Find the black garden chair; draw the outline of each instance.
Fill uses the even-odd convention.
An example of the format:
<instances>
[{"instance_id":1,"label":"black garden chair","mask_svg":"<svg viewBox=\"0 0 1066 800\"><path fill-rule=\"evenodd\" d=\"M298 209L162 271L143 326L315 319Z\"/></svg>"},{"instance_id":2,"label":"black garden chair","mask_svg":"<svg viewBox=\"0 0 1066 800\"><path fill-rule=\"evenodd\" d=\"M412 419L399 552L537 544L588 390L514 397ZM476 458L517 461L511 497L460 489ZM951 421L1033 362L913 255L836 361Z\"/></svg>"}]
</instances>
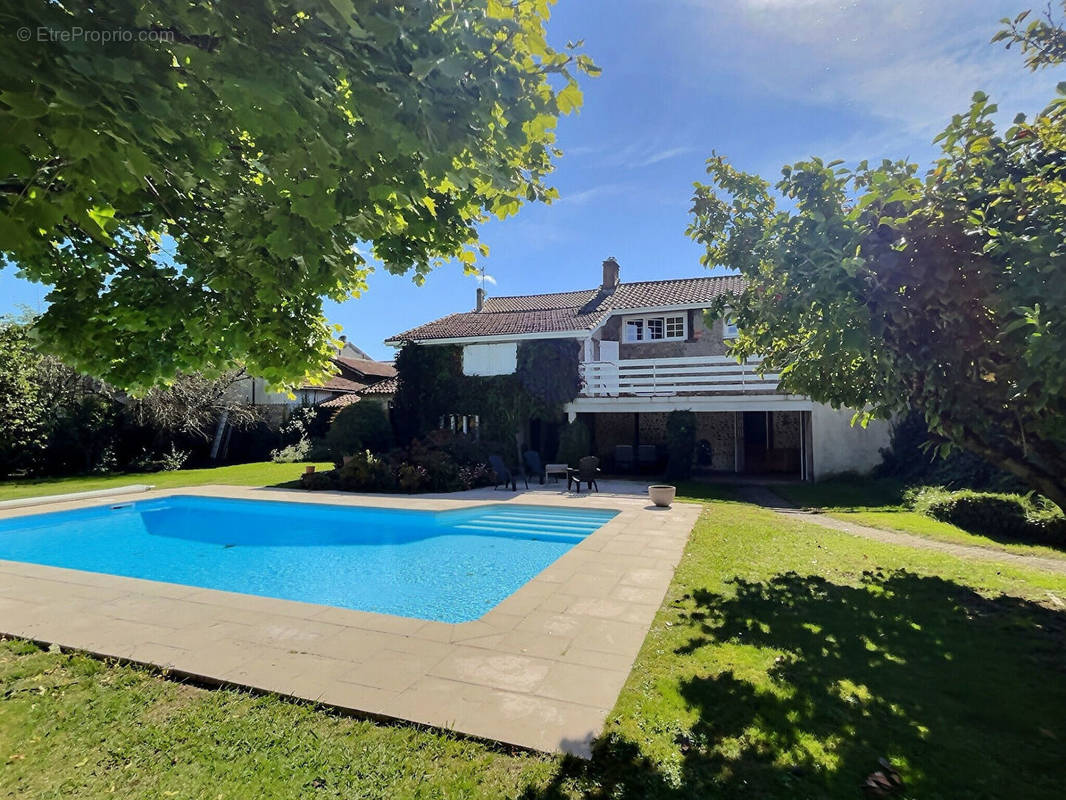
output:
<instances>
[{"instance_id":1,"label":"black garden chair","mask_svg":"<svg viewBox=\"0 0 1066 800\"><path fill-rule=\"evenodd\" d=\"M524 452L523 457L526 469L526 474L538 478L540 484L545 484L545 469L538 452L533 450L528 450Z\"/></svg>"},{"instance_id":2,"label":"black garden chair","mask_svg":"<svg viewBox=\"0 0 1066 800\"><path fill-rule=\"evenodd\" d=\"M494 488L498 489L500 485L511 488L513 491L517 491L517 481L515 475L505 464L501 456L497 455L489 455L489 464L494 474ZM527 490L528 488L528 479L523 476Z\"/></svg>"},{"instance_id":3,"label":"black garden chair","mask_svg":"<svg viewBox=\"0 0 1066 800\"><path fill-rule=\"evenodd\" d=\"M586 483L590 491L599 491L596 477L599 472L598 466L599 462L599 458L595 456L588 456L580 459L578 468L571 468L568 473L568 483L567 488L569 492L572 485L576 485L576 491L580 494L582 481Z\"/></svg>"}]
</instances>

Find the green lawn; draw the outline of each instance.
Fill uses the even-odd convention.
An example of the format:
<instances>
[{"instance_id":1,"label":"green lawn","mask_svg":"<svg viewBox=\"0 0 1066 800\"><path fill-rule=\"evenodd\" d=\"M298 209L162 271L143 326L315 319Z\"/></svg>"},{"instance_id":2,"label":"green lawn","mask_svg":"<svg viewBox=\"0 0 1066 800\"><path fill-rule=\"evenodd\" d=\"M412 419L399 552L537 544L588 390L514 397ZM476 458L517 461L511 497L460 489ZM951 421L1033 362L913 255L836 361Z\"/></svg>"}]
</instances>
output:
<instances>
[{"instance_id":1,"label":"green lawn","mask_svg":"<svg viewBox=\"0 0 1066 800\"><path fill-rule=\"evenodd\" d=\"M831 517L871 527L904 532L949 543L984 547L1025 555L1066 559L1066 550L1049 546L997 540L977 534L970 533L956 526L911 510L903 503L902 494L904 487L901 483L888 479L867 479L863 480L830 480L825 482L781 485L772 487L773 491L798 506L819 509Z\"/></svg>"},{"instance_id":2,"label":"green lawn","mask_svg":"<svg viewBox=\"0 0 1066 800\"><path fill-rule=\"evenodd\" d=\"M253 486L275 485L297 479L304 470L305 463L276 464L271 461L203 469L183 470L148 473L129 473L101 476L19 480L0 482L0 500L16 499L63 493L102 489L131 484L152 484L161 489L214 484ZM316 463L317 469L332 469L332 463Z\"/></svg>"},{"instance_id":3,"label":"green lawn","mask_svg":"<svg viewBox=\"0 0 1066 800\"><path fill-rule=\"evenodd\" d=\"M110 665L12 642L0 645L0 797L408 798L524 797L530 800L573 798L858 798L860 784L884 755L896 762L908 783L907 798L1059 798L1066 771L1062 757L1066 730L1066 576L962 559L857 538L724 498L726 490L714 490L665 600L591 762L518 753L402 725L381 725L327 714L302 705L235 692L194 689L134 668Z\"/></svg>"}]
</instances>

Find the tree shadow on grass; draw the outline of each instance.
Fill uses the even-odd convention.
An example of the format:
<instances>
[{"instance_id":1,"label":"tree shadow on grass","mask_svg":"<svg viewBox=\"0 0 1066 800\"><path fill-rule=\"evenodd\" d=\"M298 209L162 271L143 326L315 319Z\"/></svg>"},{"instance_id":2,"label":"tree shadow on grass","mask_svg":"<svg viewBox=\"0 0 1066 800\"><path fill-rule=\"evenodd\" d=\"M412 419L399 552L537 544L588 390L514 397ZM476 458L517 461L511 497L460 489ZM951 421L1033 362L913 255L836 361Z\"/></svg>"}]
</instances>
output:
<instances>
[{"instance_id":1,"label":"tree shadow on grass","mask_svg":"<svg viewBox=\"0 0 1066 800\"><path fill-rule=\"evenodd\" d=\"M649 758L640 744L616 734L598 743L591 763L566 762L547 790L527 792L527 798L562 798L577 793L594 798L785 797L863 797L860 785L886 755L902 771L907 787L900 797L947 798L1060 798L1066 777L1066 616L1015 597L988 599L955 582L899 571L865 573L859 586L838 585L819 577L787 573L765 582L734 581L735 596L698 591L678 602L684 630L667 680L673 681L697 721L684 729L678 719L643 719L650 739L677 724L670 757Z\"/></svg>"}]
</instances>

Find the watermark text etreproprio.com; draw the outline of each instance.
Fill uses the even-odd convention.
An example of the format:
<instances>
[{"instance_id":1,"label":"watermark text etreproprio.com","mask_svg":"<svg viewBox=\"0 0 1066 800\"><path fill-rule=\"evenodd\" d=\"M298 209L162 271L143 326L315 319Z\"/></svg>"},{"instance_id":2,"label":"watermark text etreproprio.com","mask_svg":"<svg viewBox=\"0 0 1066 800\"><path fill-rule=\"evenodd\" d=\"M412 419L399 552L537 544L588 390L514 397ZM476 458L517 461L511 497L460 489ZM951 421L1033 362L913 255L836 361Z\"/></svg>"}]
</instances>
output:
<instances>
[{"instance_id":1,"label":"watermark text etreproprio.com","mask_svg":"<svg viewBox=\"0 0 1066 800\"><path fill-rule=\"evenodd\" d=\"M95 44L146 42L173 42L175 38L175 31L162 29L106 28L87 28L79 26L72 26L68 28L55 28L44 26L34 28L22 27L17 30L17 39L22 42L30 41L63 43L84 42Z\"/></svg>"}]
</instances>

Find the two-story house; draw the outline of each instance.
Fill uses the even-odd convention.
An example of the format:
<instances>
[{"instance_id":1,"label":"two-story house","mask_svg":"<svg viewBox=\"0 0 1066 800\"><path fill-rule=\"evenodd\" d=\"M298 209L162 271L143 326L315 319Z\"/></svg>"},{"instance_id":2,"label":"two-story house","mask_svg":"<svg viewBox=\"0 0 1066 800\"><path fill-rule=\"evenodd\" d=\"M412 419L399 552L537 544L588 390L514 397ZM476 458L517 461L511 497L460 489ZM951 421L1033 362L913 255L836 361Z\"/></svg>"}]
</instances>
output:
<instances>
[{"instance_id":1,"label":"two-story house","mask_svg":"<svg viewBox=\"0 0 1066 800\"><path fill-rule=\"evenodd\" d=\"M621 283L619 264L612 257L603 263L602 283L597 288L562 293L490 298L479 288L475 310L453 314L392 337L385 344L462 345L464 373L471 375L511 374L516 368L518 342L527 339L568 338L579 342L583 390L565 409L570 420L583 419L592 433L594 451L609 467L620 446L663 445L667 413L675 409L697 413L699 453L705 467L714 471L756 474L770 473L811 480L846 471L867 472L880 461L880 449L888 444L889 424L875 420L866 428L851 426L852 410L836 410L805 397L781 392L775 375L758 376L753 363L740 364L727 354L728 342L737 332L725 318L708 322L704 311L718 298L741 289L743 279L735 275ZM543 429L529 432L533 447L545 439Z\"/></svg>"}]
</instances>

